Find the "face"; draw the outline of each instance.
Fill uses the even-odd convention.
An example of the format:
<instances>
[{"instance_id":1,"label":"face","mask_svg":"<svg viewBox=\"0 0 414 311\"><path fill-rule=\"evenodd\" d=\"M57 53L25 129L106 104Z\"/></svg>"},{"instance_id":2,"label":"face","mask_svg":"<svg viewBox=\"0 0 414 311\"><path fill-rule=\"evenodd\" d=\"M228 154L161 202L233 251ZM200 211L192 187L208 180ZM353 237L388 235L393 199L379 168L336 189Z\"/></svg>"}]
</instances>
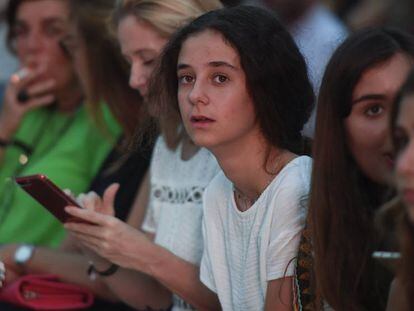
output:
<instances>
[{"instance_id":1,"label":"face","mask_svg":"<svg viewBox=\"0 0 414 311\"><path fill-rule=\"evenodd\" d=\"M398 190L408 210L409 217L412 223L414 223L414 96L411 95L404 98L401 103L399 114L396 121L395 133L397 154L396 165L396 178Z\"/></svg>"},{"instance_id":2,"label":"face","mask_svg":"<svg viewBox=\"0 0 414 311\"><path fill-rule=\"evenodd\" d=\"M179 54L177 67L178 87L178 98L179 106L184 125L189 135L196 144L211 149L239 142L253 135L257 135L259 131L257 125L253 102L246 86L246 77L241 65L238 53L227 43L223 39L219 33L208 30L189 37L183 44Z\"/></svg>"},{"instance_id":3,"label":"face","mask_svg":"<svg viewBox=\"0 0 414 311\"><path fill-rule=\"evenodd\" d=\"M347 136L347 142L354 159L361 170L368 178L374 182L385 185L392 185L393 181L393 156L391 140L388 130L388 121L390 110L396 94L406 78L411 67L411 60L407 57L401 54L396 54L389 60L365 71L354 89L352 97L352 109L350 114L345 120L345 129Z\"/></svg>"},{"instance_id":4,"label":"face","mask_svg":"<svg viewBox=\"0 0 414 311\"><path fill-rule=\"evenodd\" d=\"M150 77L153 71L156 60L167 41L167 39L161 36L152 26L145 22L137 19L135 16L129 15L122 19L118 25L117 34L121 47L122 53L131 66L130 79L129 83L131 87L139 91L144 98L148 92L148 86Z\"/></svg>"},{"instance_id":5,"label":"face","mask_svg":"<svg viewBox=\"0 0 414 311\"><path fill-rule=\"evenodd\" d=\"M34 69L43 68L44 72L39 78L39 80L48 79L55 79L56 92L63 91L68 88L76 81L71 61L59 46L59 40L64 37L68 28L69 10L67 1L43 0L25 1L19 6L16 16L16 23L14 27L16 52L22 67L28 67Z\"/></svg>"}]
</instances>

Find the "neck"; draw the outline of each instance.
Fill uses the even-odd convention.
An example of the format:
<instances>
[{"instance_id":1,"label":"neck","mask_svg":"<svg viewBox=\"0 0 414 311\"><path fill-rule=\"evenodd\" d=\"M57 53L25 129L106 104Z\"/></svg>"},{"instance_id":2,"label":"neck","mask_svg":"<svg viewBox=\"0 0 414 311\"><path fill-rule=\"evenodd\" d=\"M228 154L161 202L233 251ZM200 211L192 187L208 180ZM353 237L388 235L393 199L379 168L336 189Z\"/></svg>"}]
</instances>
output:
<instances>
[{"instance_id":1,"label":"neck","mask_svg":"<svg viewBox=\"0 0 414 311\"><path fill-rule=\"evenodd\" d=\"M61 112L63 113L67 113L69 114L74 112L79 106L81 102L83 96L79 87L77 84L74 84L69 87L63 90L56 92L57 109Z\"/></svg>"},{"instance_id":2,"label":"neck","mask_svg":"<svg viewBox=\"0 0 414 311\"><path fill-rule=\"evenodd\" d=\"M258 198L265 189L284 165L288 162L288 158L294 158L293 154L287 151L273 147L269 147L263 136L256 133L256 135L252 135L236 142L215 148L211 149L212 152L216 157L226 177L233 182L235 188L246 197L253 201Z\"/></svg>"}]
</instances>

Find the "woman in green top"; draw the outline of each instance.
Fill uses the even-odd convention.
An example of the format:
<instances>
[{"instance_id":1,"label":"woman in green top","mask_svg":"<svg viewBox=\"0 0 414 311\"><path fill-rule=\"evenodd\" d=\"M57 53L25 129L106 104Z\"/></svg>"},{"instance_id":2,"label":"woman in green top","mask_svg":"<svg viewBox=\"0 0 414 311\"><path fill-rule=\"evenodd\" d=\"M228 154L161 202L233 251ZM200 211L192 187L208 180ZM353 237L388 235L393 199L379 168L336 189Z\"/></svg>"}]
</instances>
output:
<instances>
[{"instance_id":1,"label":"woman in green top","mask_svg":"<svg viewBox=\"0 0 414 311\"><path fill-rule=\"evenodd\" d=\"M82 92L72 65L71 57L61 47L59 43L66 34L69 23L69 1L40 0L36 1L15 0L10 1L7 18L9 28L8 43L19 59L22 69L12 76L8 85L0 114L0 243L12 243L23 242L41 245L57 246L64 236L63 227L41 206L14 184L13 176L45 174L60 187L71 189L74 193L85 192L120 133L120 128L106 108L102 108L107 131L104 133L95 126L82 104Z\"/></svg>"}]
</instances>

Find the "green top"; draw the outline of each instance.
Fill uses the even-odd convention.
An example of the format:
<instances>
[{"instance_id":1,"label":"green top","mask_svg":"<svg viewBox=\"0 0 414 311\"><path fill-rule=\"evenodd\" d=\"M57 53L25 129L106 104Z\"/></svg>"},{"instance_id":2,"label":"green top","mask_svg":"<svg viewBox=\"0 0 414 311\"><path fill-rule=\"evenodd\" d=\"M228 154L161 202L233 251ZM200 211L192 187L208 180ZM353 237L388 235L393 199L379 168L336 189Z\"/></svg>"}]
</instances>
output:
<instances>
[{"instance_id":1,"label":"green top","mask_svg":"<svg viewBox=\"0 0 414 311\"><path fill-rule=\"evenodd\" d=\"M29 243L48 246L58 246L65 235L64 229L60 222L30 196L16 185L12 176L24 176L38 174L44 174L62 189L68 188L75 194L87 191L92 180L97 173L101 165L113 147L122 130L105 105L103 109L103 117L106 127L106 132L98 129L95 122L91 119L83 104L74 115L62 114L56 110L48 108L38 109L28 113L25 117L14 139L30 147L34 146L32 154L28 155L21 147L14 145L7 147L3 164L0 170L0 243ZM29 160L24 165L25 158Z\"/></svg>"}]
</instances>

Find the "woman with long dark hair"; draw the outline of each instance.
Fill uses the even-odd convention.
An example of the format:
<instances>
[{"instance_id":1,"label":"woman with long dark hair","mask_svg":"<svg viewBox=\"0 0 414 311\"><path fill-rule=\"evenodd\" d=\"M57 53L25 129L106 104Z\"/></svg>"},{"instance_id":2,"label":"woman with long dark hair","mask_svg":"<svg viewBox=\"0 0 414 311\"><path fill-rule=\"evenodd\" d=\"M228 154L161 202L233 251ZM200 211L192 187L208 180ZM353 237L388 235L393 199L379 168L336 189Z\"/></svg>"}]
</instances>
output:
<instances>
[{"instance_id":1,"label":"woman with long dark hair","mask_svg":"<svg viewBox=\"0 0 414 311\"><path fill-rule=\"evenodd\" d=\"M412 37L399 31L390 29L370 29L352 35L336 51L328 65L321 88L318 107L316 131L314 145L314 162L310 200L310 237L314 252L315 270L314 281L317 291L328 304L336 310L384 310L391 275L371 257L372 252L383 246L374 227L374 212L387 198L387 188L393 184L393 151L388 132L388 119L395 96L407 76L414 57L414 42Z\"/></svg>"}]
</instances>

